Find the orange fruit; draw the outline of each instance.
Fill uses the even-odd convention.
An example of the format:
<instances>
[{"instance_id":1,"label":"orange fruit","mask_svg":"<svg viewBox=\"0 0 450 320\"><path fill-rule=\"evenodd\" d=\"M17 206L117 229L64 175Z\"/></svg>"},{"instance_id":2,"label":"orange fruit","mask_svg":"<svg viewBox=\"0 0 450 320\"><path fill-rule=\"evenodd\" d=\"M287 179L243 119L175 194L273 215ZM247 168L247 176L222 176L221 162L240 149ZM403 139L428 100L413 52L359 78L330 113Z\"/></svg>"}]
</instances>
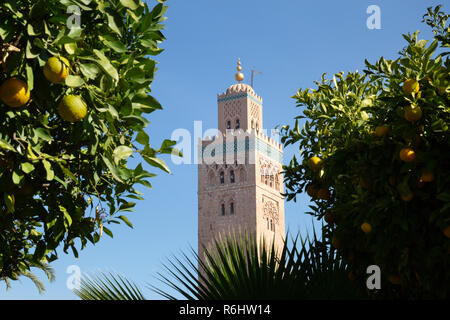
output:
<instances>
[{"instance_id":1,"label":"orange fruit","mask_svg":"<svg viewBox=\"0 0 450 320\"><path fill-rule=\"evenodd\" d=\"M381 126L377 126L375 130L375 134L377 137L381 137L386 136L389 131L389 129L388 127L384 125L379 125Z\"/></svg>"},{"instance_id":2,"label":"orange fruit","mask_svg":"<svg viewBox=\"0 0 450 320\"><path fill-rule=\"evenodd\" d=\"M333 224L334 222L334 217L332 213L326 213L324 216L324 220L329 224Z\"/></svg>"},{"instance_id":3,"label":"orange fruit","mask_svg":"<svg viewBox=\"0 0 450 320\"><path fill-rule=\"evenodd\" d=\"M422 111L420 107L418 106L409 105L404 108L404 117L407 121L412 122L414 122L422 118Z\"/></svg>"},{"instance_id":4,"label":"orange fruit","mask_svg":"<svg viewBox=\"0 0 450 320\"><path fill-rule=\"evenodd\" d=\"M317 197L318 189L315 185L311 184L306 187L306 191L309 196L313 198L316 198Z\"/></svg>"},{"instance_id":5,"label":"orange fruit","mask_svg":"<svg viewBox=\"0 0 450 320\"><path fill-rule=\"evenodd\" d=\"M429 172L423 171L421 176L420 180L424 182L431 182L433 181L435 177L433 172Z\"/></svg>"},{"instance_id":6,"label":"orange fruit","mask_svg":"<svg viewBox=\"0 0 450 320\"><path fill-rule=\"evenodd\" d=\"M414 150L413 149L408 147L405 147L401 149L399 155L401 160L408 163L413 161L416 159Z\"/></svg>"},{"instance_id":7,"label":"orange fruit","mask_svg":"<svg viewBox=\"0 0 450 320\"><path fill-rule=\"evenodd\" d=\"M330 193L329 189L326 189L322 188L318 190L317 194L317 198L324 200L329 200L330 198Z\"/></svg>"},{"instance_id":8,"label":"orange fruit","mask_svg":"<svg viewBox=\"0 0 450 320\"><path fill-rule=\"evenodd\" d=\"M320 170L320 169L322 165L322 161L320 157L315 156L311 158L310 158L308 162L308 165L311 170L316 171Z\"/></svg>"},{"instance_id":9,"label":"orange fruit","mask_svg":"<svg viewBox=\"0 0 450 320\"><path fill-rule=\"evenodd\" d=\"M87 112L87 108L86 104L80 96L72 95L68 95L63 98L59 104L57 109L58 113L64 121L74 122L78 121L82 119L86 116Z\"/></svg>"},{"instance_id":10,"label":"orange fruit","mask_svg":"<svg viewBox=\"0 0 450 320\"><path fill-rule=\"evenodd\" d=\"M412 200L414 196L414 194L410 191L407 193L401 194L401 199L406 202L408 202Z\"/></svg>"},{"instance_id":11,"label":"orange fruit","mask_svg":"<svg viewBox=\"0 0 450 320\"><path fill-rule=\"evenodd\" d=\"M331 243L333 247L339 250L343 248L343 244L342 241L339 237L333 236Z\"/></svg>"},{"instance_id":12,"label":"orange fruit","mask_svg":"<svg viewBox=\"0 0 450 320\"><path fill-rule=\"evenodd\" d=\"M444 235L446 236L444 237L450 238L450 225L446 227L443 231Z\"/></svg>"},{"instance_id":13,"label":"orange fruit","mask_svg":"<svg viewBox=\"0 0 450 320\"><path fill-rule=\"evenodd\" d=\"M30 92L27 85L25 81L15 78L10 78L3 83L0 87L0 99L2 102L10 107L18 108L24 105L29 101L30 97Z\"/></svg>"},{"instance_id":14,"label":"orange fruit","mask_svg":"<svg viewBox=\"0 0 450 320\"><path fill-rule=\"evenodd\" d=\"M395 186L395 178L392 176L391 175L388 179L388 181L391 186Z\"/></svg>"},{"instance_id":15,"label":"orange fruit","mask_svg":"<svg viewBox=\"0 0 450 320\"><path fill-rule=\"evenodd\" d=\"M418 184L418 188L420 188L420 189L424 187L425 186L425 182L421 179L419 179Z\"/></svg>"},{"instance_id":16,"label":"orange fruit","mask_svg":"<svg viewBox=\"0 0 450 320\"><path fill-rule=\"evenodd\" d=\"M401 277L398 275L391 274L388 279L390 283L397 285L401 285L403 281Z\"/></svg>"},{"instance_id":17,"label":"orange fruit","mask_svg":"<svg viewBox=\"0 0 450 320\"><path fill-rule=\"evenodd\" d=\"M372 231L372 227L369 223L365 222L363 224L362 222L361 228L364 233L366 233L366 234L371 232Z\"/></svg>"},{"instance_id":18,"label":"orange fruit","mask_svg":"<svg viewBox=\"0 0 450 320\"><path fill-rule=\"evenodd\" d=\"M420 89L419 83L414 79L407 79L403 84L403 88L402 86L403 91L406 95L410 95L413 92L417 94Z\"/></svg>"},{"instance_id":19,"label":"orange fruit","mask_svg":"<svg viewBox=\"0 0 450 320\"><path fill-rule=\"evenodd\" d=\"M44 76L52 83L63 83L69 74L70 63L66 58L62 57L55 57L48 58L48 60L44 66L43 69Z\"/></svg>"}]
</instances>

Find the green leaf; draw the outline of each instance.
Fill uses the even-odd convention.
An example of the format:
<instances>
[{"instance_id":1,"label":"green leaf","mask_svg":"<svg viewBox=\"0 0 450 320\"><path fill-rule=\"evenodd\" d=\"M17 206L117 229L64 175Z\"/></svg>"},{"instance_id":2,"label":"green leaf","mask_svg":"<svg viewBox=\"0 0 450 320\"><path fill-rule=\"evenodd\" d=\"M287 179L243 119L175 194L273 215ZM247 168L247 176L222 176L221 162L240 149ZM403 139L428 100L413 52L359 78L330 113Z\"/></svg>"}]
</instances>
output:
<instances>
[{"instance_id":1,"label":"green leaf","mask_svg":"<svg viewBox=\"0 0 450 320\"><path fill-rule=\"evenodd\" d=\"M118 27L119 21L116 17L115 13L111 10L108 10L106 13L108 21L108 25L110 28L112 30L117 33L117 34L122 35L120 28Z\"/></svg>"},{"instance_id":2,"label":"green leaf","mask_svg":"<svg viewBox=\"0 0 450 320\"><path fill-rule=\"evenodd\" d=\"M48 181L52 181L54 178L54 172L51 166L50 162L44 159L42 162L46 171L46 178Z\"/></svg>"},{"instance_id":3,"label":"green leaf","mask_svg":"<svg viewBox=\"0 0 450 320\"><path fill-rule=\"evenodd\" d=\"M120 219L131 228L133 228L133 226L131 222L130 222L126 216L122 215L117 217L119 219Z\"/></svg>"},{"instance_id":4,"label":"green leaf","mask_svg":"<svg viewBox=\"0 0 450 320\"><path fill-rule=\"evenodd\" d=\"M113 155L113 157L118 159L125 160L130 156L132 155L133 151L130 147L126 146L119 146L114 150Z\"/></svg>"},{"instance_id":5,"label":"green leaf","mask_svg":"<svg viewBox=\"0 0 450 320\"><path fill-rule=\"evenodd\" d=\"M120 0L120 2L123 6L128 8L132 10L136 10L139 6L140 5L136 4L134 0Z\"/></svg>"},{"instance_id":6,"label":"green leaf","mask_svg":"<svg viewBox=\"0 0 450 320\"><path fill-rule=\"evenodd\" d=\"M20 183L24 180L24 176L23 173L18 171L19 170L14 170L12 175L12 179L14 184L17 185L22 184Z\"/></svg>"},{"instance_id":7,"label":"green leaf","mask_svg":"<svg viewBox=\"0 0 450 320\"><path fill-rule=\"evenodd\" d=\"M141 144L145 146L149 144L149 137L147 133L143 130L140 130L136 137L136 141Z\"/></svg>"},{"instance_id":8,"label":"green leaf","mask_svg":"<svg viewBox=\"0 0 450 320\"><path fill-rule=\"evenodd\" d=\"M53 139L50 134L49 135L48 129L42 128L38 128L33 130L36 136L43 140L48 141L52 141Z\"/></svg>"},{"instance_id":9,"label":"green leaf","mask_svg":"<svg viewBox=\"0 0 450 320\"><path fill-rule=\"evenodd\" d=\"M15 196L11 194L12 195L5 193L3 195L4 202L7 208L7 212L14 213L15 201Z\"/></svg>"},{"instance_id":10,"label":"green leaf","mask_svg":"<svg viewBox=\"0 0 450 320\"><path fill-rule=\"evenodd\" d=\"M164 161L164 160L155 157L151 157L143 154L142 156L147 163L155 167L157 167L168 173L171 173L170 169L168 167Z\"/></svg>"},{"instance_id":11,"label":"green leaf","mask_svg":"<svg viewBox=\"0 0 450 320\"><path fill-rule=\"evenodd\" d=\"M107 166L116 181L123 182L120 178L120 173L116 167L112 165L112 163L104 156L102 156L104 162L106 166Z\"/></svg>"},{"instance_id":12,"label":"green leaf","mask_svg":"<svg viewBox=\"0 0 450 320\"><path fill-rule=\"evenodd\" d=\"M81 77L74 75L68 75L65 81L65 84L70 87L79 87L83 85L84 83L83 79Z\"/></svg>"},{"instance_id":13,"label":"green leaf","mask_svg":"<svg viewBox=\"0 0 450 320\"><path fill-rule=\"evenodd\" d=\"M116 81L118 81L119 77L117 70L113 66L107 57L100 51L96 49L93 50L94 54L101 60L97 62L102 69Z\"/></svg>"},{"instance_id":14,"label":"green leaf","mask_svg":"<svg viewBox=\"0 0 450 320\"><path fill-rule=\"evenodd\" d=\"M92 63L80 63L80 69L84 76L90 79L96 79L99 73L100 73L100 69L96 64Z\"/></svg>"},{"instance_id":15,"label":"green leaf","mask_svg":"<svg viewBox=\"0 0 450 320\"><path fill-rule=\"evenodd\" d=\"M34 75L32 67L27 63L26 65L26 69L27 81L28 90L31 91L34 89Z\"/></svg>"},{"instance_id":16,"label":"green leaf","mask_svg":"<svg viewBox=\"0 0 450 320\"><path fill-rule=\"evenodd\" d=\"M107 227L103 226L103 230L106 234L112 238L113 238L113 234Z\"/></svg>"},{"instance_id":17,"label":"green leaf","mask_svg":"<svg viewBox=\"0 0 450 320\"><path fill-rule=\"evenodd\" d=\"M45 253L46 249L46 245L44 241L42 240L40 240L37 245L33 255L33 259L37 261L40 261L43 257Z\"/></svg>"},{"instance_id":18,"label":"green leaf","mask_svg":"<svg viewBox=\"0 0 450 320\"><path fill-rule=\"evenodd\" d=\"M66 223L67 221L67 225L70 226L72 225L72 218L68 212L67 209L60 205L59 208L62 213L63 213L65 220Z\"/></svg>"},{"instance_id":19,"label":"green leaf","mask_svg":"<svg viewBox=\"0 0 450 320\"><path fill-rule=\"evenodd\" d=\"M24 173L28 174L34 170L35 170L35 169L34 165L28 162L24 162L21 164L21 168Z\"/></svg>"},{"instance_id":20,"label":"green leaf","mask_svg":"<svg viewBox=\"0 0 450 320\"><path fill-rule=\"evenodd\" d=\"M17 151L13 148L14 147L5 141L0 139L0 148L3 149L11 151Z\"/></svg>"}]
</instances>

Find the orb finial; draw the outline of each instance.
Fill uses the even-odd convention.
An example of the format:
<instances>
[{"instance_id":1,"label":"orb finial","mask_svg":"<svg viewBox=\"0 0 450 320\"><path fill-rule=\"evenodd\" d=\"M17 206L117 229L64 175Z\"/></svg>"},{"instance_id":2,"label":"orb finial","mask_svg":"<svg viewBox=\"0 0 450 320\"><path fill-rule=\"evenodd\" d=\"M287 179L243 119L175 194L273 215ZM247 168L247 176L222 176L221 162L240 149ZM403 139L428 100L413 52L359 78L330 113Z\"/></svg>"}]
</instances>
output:
<instances>
[{"instance_id":1,"label":"orb finial","mask_svg":"<svg viewBox=\"0 0 450 320\"><path fill-rule=\"evenodd\" d=\"M242 69L241 65L240 58L238 58L237 68L236 68L238 72L239 73L236 73L235 77L236 81L240 82L244 80L244 75L245 74L241 73Z\"/></svg>"}]
</instances>

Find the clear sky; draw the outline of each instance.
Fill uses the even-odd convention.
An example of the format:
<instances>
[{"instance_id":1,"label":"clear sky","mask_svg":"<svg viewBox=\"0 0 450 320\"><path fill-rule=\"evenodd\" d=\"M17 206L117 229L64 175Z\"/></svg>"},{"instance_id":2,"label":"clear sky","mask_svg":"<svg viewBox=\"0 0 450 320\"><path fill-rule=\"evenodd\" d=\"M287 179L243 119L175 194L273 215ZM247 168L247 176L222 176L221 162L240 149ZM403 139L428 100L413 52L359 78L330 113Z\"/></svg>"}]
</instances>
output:
<instances>
[{"instance_id":1,"label":"clear sky","mask_svg":"<svg viewBox=\"0 0 450 320\"><path fill-rule=\"evenodd\" d=\"M180 127L193 133L194 120L203 121L203 130L217 127L217 95L233 84L237 57L241 58L246 83L250 83L250 68L264 72L255 76L254 89L263 99L264 127L270 130L280 124L291 124L299 111L292 97L299 88L312 87L324 72L330 76L341 71L364 70L364 58L374 63L380 56L395 59L405 42L400 34L422 30L421 38L431 39L431 32L421 19L427 7L443 3L445 10L449 10L449 1L415 0L382 0L304 1L230 0L226 1L210 0L169 0L165 34L167 39L162 46L166 51L156 57L159 68L152 86L153 94L163 105L164 110L153 113L149 118L151 122L147 130L155 147ZM48 292L40 296L31 281L26 279L13 283L13 288L5 292L4 284L0 284L0 299L78 299L66 286L67 266L78 265L83 272L114 270L137 282L143 288L147 298L156 300L159 296L144 288L147 283L157 284L156 273L163 270L162 264L170 257L197 245L197 165L174 165L167 156L166 159L172 170L172 175L159 171L157 177L150 180L153 186L152 190L142 189L146 200L139 202L134 213L127 215L135 226L133 230L124 225L112 225L114 240L105 235L101 242L82 251L78 260L58 250L60 259L53 263L56 273L56 281L50 284L38 270ZM309 202L307 196L300 195L295 203L285 203L286 225L289 230L303 232L312 225L312 217L306 214ZM378 5L381 10L381 29L367 29L366 21L370 15L365 12L370 5ZM287 147L284 157L286 163L297 150ZM154 5L157 1L151 0L150 5Z\"/></svg>"}]
</instances>

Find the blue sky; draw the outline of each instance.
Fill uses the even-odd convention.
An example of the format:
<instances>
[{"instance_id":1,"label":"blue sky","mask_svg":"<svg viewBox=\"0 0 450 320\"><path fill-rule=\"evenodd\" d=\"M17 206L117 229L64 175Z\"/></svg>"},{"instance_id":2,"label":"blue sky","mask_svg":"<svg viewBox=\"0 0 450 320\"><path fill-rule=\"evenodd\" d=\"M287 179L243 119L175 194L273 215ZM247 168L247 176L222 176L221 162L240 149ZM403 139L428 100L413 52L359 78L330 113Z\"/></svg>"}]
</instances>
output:
<instances>
[{"instance_id":1,"label":"blue sky","mask_svg":"<svg viewBox=\"0 0 450 320\"><path fill-rule=\"evenodd\" d=\"M254 67L264 73L255 76L254 90L263 98L264 127L270 130L280 124L291 124L299 111L292 97L299 88L313 87L324 72L331 76L336 72L364 70L364 59L374 62L381 56L394 59L406 43L400 34L422 30L421 38L431 39L432 35L428 27L420 22L427 8L447 1L395 0L294 1L238 0L219 1L215 0L169 0L165 34L167 41L161 46L167 50L157 57L159 68L152 87L153 94L165 108L149 116L151 123L147 129L153 144L157 146L177 128L183 128L193 132L194 121L202 120L204 129L217 127L217 95L233 84L237 57L241 58L246 83L250 83L250 69ZM163 270L163 263L170 257L197 245L197 165L176 165L166 158L172 170L171 176L160 171L151 181L153 190L142 189L146 200L139 202L134 213L127 215L135 226L133 230L123 225L112 225L114 240L105 235L101 242L82 251L79 260L59 250L60 259L53 263L56 273L56 282L48 283L43 277L47 292L40 296L32 283L26 279L13 283L13 288L8 291L0 283L0 299L78 299L66 286L67 266L78 265L82 272L89 272L113 270L125 275L143 287L148 283L157 284L156 273ZM312 225L312 217L307 215L309 199L301 194L295 203L285 203L286 225L289 231L304 231ZM371 5L378 5L381 10L381 29L368 30L366 8ZM284 157L287 162L297 150L287 147ZM147 298L158 300L159 296L144 288ZM156 1L147 1L153 6Z\"/></svg>"}]
</instances>

